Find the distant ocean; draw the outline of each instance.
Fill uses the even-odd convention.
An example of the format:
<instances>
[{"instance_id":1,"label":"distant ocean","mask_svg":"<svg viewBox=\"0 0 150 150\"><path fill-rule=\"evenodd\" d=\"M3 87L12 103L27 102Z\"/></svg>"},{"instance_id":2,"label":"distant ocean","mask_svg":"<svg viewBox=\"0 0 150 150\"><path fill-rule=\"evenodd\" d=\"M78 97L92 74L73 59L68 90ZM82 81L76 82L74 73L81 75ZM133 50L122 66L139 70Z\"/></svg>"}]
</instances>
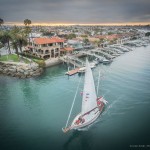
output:
<instances>
[{"instance_id":1,"label":"distant ocean","mask_svg":"<svg viewBox=\"0 0 150 150\"><path fill-rule=\"evenodd\" d=\"M137 48L118 57L109 65L103 65L101 64L96 68L93 71L95 82L97 84L99 68L101 71L101 76L99 94L104 96L108 103L104 111L95 123L84 131L72 131L66 134L62 133L62 127L64 127L70 110L71 105L79 79L82 78L82 84L81 82L79 93L76 100L71 119L81 110L81 99L80 90L82 92L84 76L75 75L68 78L65 74L68 68L64 65L55 66L51 68L47 68L42 76L36 78L26 79L17 79L9 77L0 76L0 149L3 150L131 150L138 149L143 150L150 149L150 116L149 118L150 110L150 46L144 47Z\"/></svg>"}]
</instances>

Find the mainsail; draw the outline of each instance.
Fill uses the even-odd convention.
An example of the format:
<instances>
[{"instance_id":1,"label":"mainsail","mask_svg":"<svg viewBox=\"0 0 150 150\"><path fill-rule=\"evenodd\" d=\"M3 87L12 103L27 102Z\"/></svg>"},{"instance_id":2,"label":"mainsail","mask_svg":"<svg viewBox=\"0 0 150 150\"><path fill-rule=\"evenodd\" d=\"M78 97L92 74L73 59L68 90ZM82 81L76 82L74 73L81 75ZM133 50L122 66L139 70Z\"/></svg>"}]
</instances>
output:
<instances>
[{"instance_id":1,"label":"mainsail","mask_svg":"<svg viewBox=\"0 0 150 150\"><path fill-rule=\"evenodd\" d=\"M96 99L97 99L95 87L94 81L92 73L90 66L90 65L87 59L86 60L86 68L85 77L84 86L83 93L82 104L81 113L82 115L86 113L96 107L97 107L97 104Z\"/></svg>"}]
</instances>

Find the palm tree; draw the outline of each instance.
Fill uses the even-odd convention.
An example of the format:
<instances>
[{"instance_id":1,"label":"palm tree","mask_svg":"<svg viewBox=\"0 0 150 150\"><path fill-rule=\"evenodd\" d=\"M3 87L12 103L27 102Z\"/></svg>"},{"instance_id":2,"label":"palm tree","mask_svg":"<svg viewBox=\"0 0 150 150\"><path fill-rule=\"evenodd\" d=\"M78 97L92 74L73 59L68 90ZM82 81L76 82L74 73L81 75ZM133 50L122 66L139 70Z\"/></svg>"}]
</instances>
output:
<instances>
[{"instance_id":1,"label":"palm tree","mask_svg":"<svg viewBox=\"0 0 150 150\"><path fill-rule=\"evenodd\" d=\"M25 26L28 26L32 23L31 20L27 19L25 19L24 22Z\"/></svg>"},{"instance_id":2,"label":"palm tree","mask_svg":"<svg viewBox=\"0 0 150 150\"><path fill-rule=\"evenodd\" d=\"M25 32L26 36L29 36L30 31L31 33L31 28L28 26L32 23L31 20L27 19L25 19L24 22L25 28ZM29 44L30 42L30 36L29 38Z\"/></svg>"},{"instance_id":3,"label":"palm tree","mask_svg":"<svg viewBox=\"0 0 150 150\"><path fill-rule=\"evenodd\" d=\"M1 31L0 37L0 41L3 45L4 46L8 45L7 46L8 50L9 50L9 54L11 54L10 45L10 41L12 38L11 33L10 35L10 31L3 31L2 33Z\"/></svg>"},{"instance_id":4,"label":"palm tree","mask_svg":"<svg viewBox=\"0 0 150 150\"><path fill-rule=\"evenodd\" d=\"M17 41L20 51L21 53L22 51L22 47L27 45L27 41L25 37L21 34L18 34L16 38L16 43Z\"/></svg>"},{"instance_id":5,"label":"palm tree","mask_svg":"<svg viewBox=\"0 0 150 150\"><path fill-rule=\"evenodd\" d=\"M14 39L11 43L11 47L16 51L16 53L18 56L19 57L18 44Z\"/></svg>"},{"instance_id":6,"label":"palm tree","mask_svg":"<svg viewBox=\"0 0 150 150\"><path fill-rule=\"evenodd\" d=\"M0 18L0 27L1 27L3 23L4 25L4 20Z\"/></svg>"}]
</instances>

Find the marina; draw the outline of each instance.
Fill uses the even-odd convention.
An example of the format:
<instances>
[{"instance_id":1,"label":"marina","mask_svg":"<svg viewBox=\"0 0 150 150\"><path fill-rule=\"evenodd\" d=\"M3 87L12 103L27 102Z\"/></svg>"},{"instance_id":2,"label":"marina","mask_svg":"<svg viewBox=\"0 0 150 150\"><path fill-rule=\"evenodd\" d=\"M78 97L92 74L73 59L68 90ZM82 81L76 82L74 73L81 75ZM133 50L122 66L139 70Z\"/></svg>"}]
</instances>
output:
<instances>
[{"instance_id":1,"label":"marina","mask_svg":"<svg viewBox=\"0 0 150 150\"><path fill-rule=\"evenodd\" d=\"M94 57L95 59L94 61L94 58L92 63L91 61L92 68L95 68L97 64L102 63L105 65L109 64L114 61L112 60L127 52L129 52L133 50L132 48L128 46L115 44L104 48L94 49L85 50L79 51L78 55L76 56L73 56L69 55L64 57L60 57L59 59L64 62L68 65L70 64L75 67L67 72L66 71L66 75L72 76L73 75L77 73L84 73L85 71L85 62L81 59L78 56L82 57L83 54L83 56ZM141 43L146 42L150 41L148 39L146 41L144 40L142 41L141 39ZM131 43L137 43L137 41L133 42ZM75 68L76 67L78 68Z\"/></svg>"}]
</instances>

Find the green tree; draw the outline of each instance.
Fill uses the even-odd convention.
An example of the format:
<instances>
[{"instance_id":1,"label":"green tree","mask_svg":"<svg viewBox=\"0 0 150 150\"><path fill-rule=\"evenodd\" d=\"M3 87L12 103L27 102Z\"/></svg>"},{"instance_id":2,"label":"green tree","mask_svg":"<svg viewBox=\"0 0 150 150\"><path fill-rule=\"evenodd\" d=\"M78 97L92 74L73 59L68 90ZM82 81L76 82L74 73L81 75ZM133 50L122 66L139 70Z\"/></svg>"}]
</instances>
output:
<instances>
[{"instance_id":1,"label":"green tree","mask_svg":"<svg viewBox=\"0 0 150 150\"><path fill-rule=\"evenodd\" d=\"M86 44L90 43L89 42L89 39L86 38L82 41Z\"/></svg>"},{"instance_id":2,"label":"green tree","mask_svg":"<svg viewBox=\"0 0 150 150\"><path fill-rule=\"evenodd\" d=\"M15 51L19 58L18 44L14 39L11 43L11 46Z\"/></svg>"},{"instance_id":3,"label":"green tree","mask_svg":"<svg viewBox=\"0 0 150 150\"><path fill-rule=\"evenodd\" d=\"M25 37L21 34L18 34L16 37L15 41L16 41L20 50L21 53L22 51L22 47L27 45L27 41Z\"/></svg>"},{"instance_id":4,"label":"green tree","mask_svg":"<svg viewBox=\"0 0 150 150\"><path fill-rule=\"evenodd\" d=\"M27 37L28 35L29 39L29 44L30 42L29 32L30 34L31 32L30 24L32 23L31 20L27 19L24 20L25 30L24 31Z\"/></svg>"},{"instance_id":5,"label":"green tree","mask_svg":"<svg viewBox=\"0 0 150 150\"><path fill-rule=\"evenodd\" d=\"M108 32L108 35L112 35L114 33L112 32Z\"/></svg>"},{"instance_id":6,"label":"green tree","mask_svg":"<svg viewBox=\"0 0 150 150\"><path fill-rule=\"evenodd\" d=\"M81 35L81 37L85 38L89 37L86 35Z\"/></svg>"},{"instance_id":7,"label":"green tree","mask_svg":"<svg viewBox=\"0 0 150 150\"><path fill-rule=\"evenodd\" d=\"M65 38L70 39L76 38L76 35L72 33L72 34L67 35L67 37Z\"/></svg>"},{"instance_id":8,"label":"green tree","mask_svg":"<svg viewBox=\"0 0 150 150\"><path fill-rule=\"evenodd\" d=\"M12 38L11 33L10 35L10 31L2 31L0 34L0 42L4 45L2 46L7 46L8 50L9 50L9 54L11 54L10 46L10 42Z\"/></svg>"},{"instance_id":9,"label":"green tree","mask_svg":"<svg viewBox=\"0 0 150 150\"><path fill-rule=\"evenodd\" d=\"M98 45L99 41L96 40L94 41L93 42L96 47L98 47L99 43Z\"/></svg>"},{"instance_id":10,"label":"green tree","mask_svg":"<svg viewBox=\"0 0 150 150\"><path fill-rule=\"evenodd\" d=\"M15 50L18 55L18 50L19 48L21 53L22 51L22 47L27 45L27 39L26 35L22 29L16 26L14 26L10 32L11 32L12 40L12 44L10 45L14 48L12 49L16 49Z\"/></svg>"},{"instance_id":11,"label":"green tree","mask_svg":"<svg viewBox=\"0 0 150 150\"><path fill-rule=\"evenodd\" d=\"M148 32L144 34L146 35L144 36L150 36L150 32Z\"/></svg>"},{"instance_id":12,"label":"green tree","mask_svg":"<svg viewBox=\"0 0 150 150\"><path fill-rule=\"evenodd\" d=\"M32 23L31 20L27 19L25 19L24 22L25 26L28 26Z\"/></svg>"},{"instance_id":13,"label":"green tree","mask_svg":"<svg viewBox=\"0 0 150 150\"><path fill-rule=\"evenodd\" d=\"M0 18L0 27L1 27L3 23L4 25L4 20Z\"/></svg>"}]
</instances>

